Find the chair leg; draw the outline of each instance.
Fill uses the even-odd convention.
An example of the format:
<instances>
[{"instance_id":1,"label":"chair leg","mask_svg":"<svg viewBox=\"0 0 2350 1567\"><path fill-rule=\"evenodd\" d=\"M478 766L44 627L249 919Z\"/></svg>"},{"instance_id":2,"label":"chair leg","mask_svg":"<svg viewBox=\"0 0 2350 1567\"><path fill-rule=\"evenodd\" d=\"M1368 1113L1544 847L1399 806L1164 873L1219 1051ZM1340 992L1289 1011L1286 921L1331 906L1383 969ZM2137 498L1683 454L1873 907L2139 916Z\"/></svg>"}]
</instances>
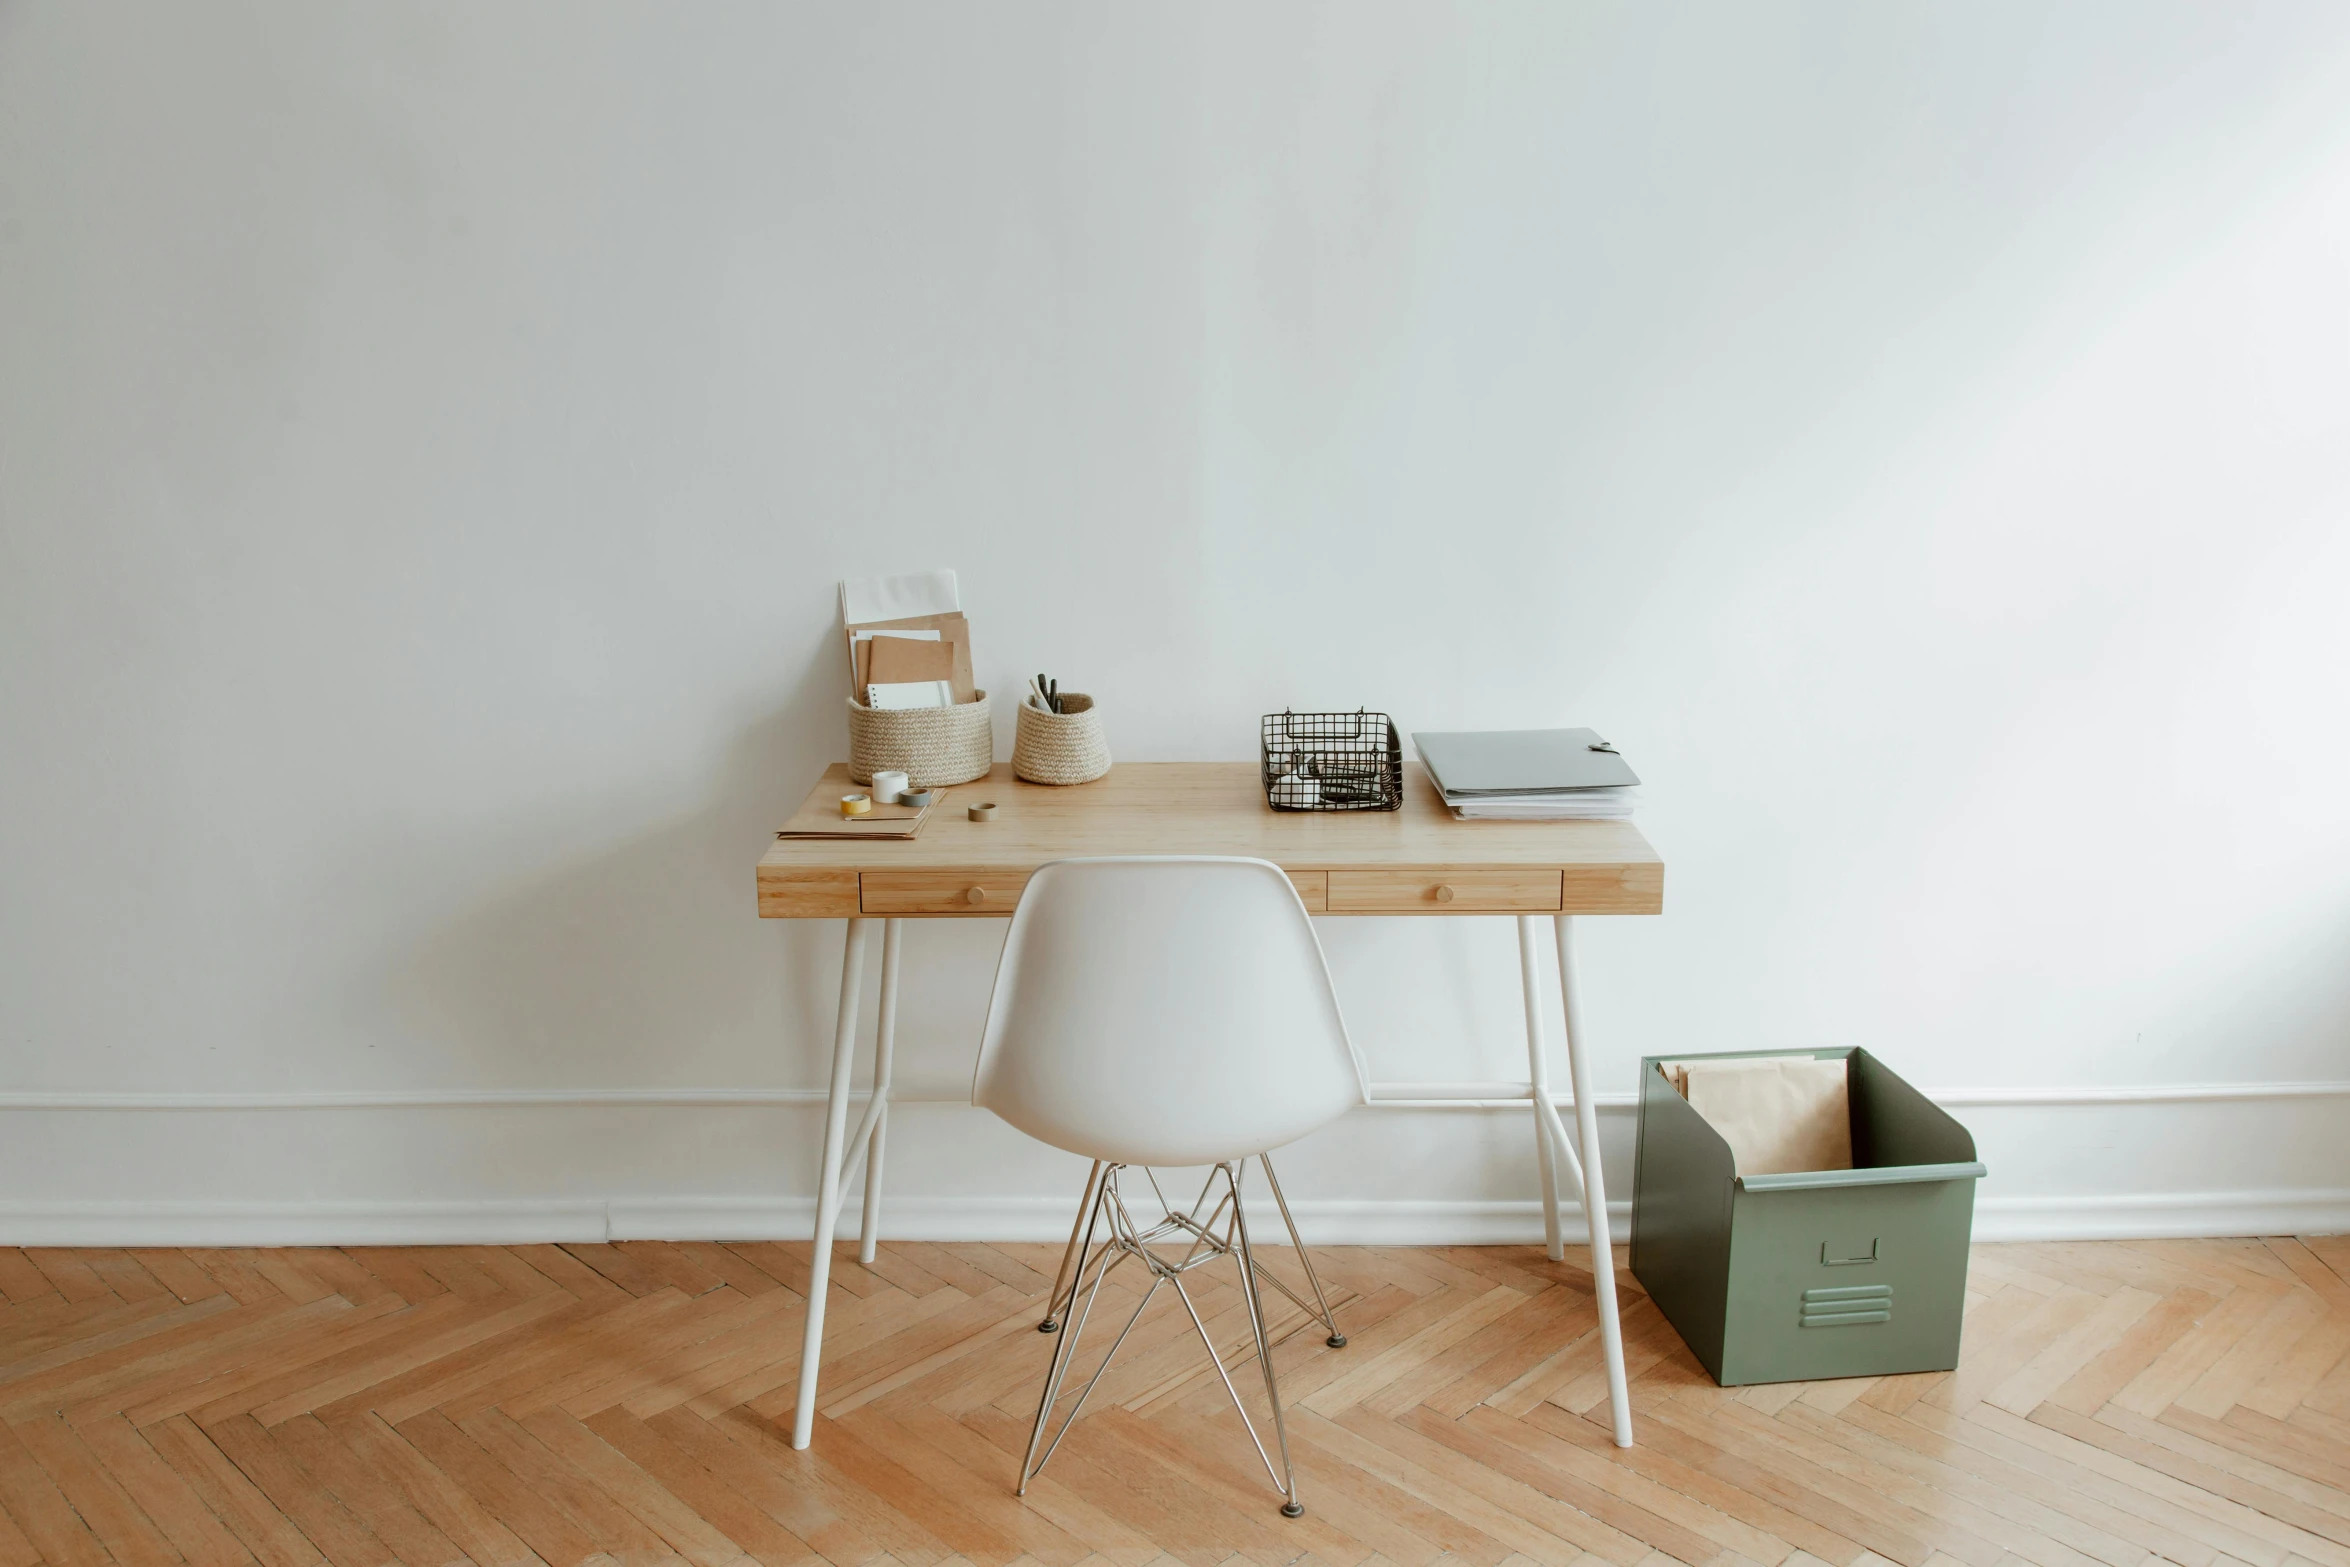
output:
<instances>
[{"instance_id":1,"label":"chair leg","mask_svg":"<svg viewBox=\"0 0 2350 1567\"><path fill-rule=\"evenodd\" d=\"M1233 1181L1233 1224L1237 1245L1240 1276L1257 1355L1273 1417L1281 1459L1283 1504L1280 1511L1288 1518L1301 1517L1304 1510L1297 1498L1293 1467L1287 1442L1285 1423L1272 1360L1272 1350L1243 1206L1238 1191L1238 1165L1227 1177ZM1286 1203L1281 1204L1283 1212L1287 1219Z\"/></svg>"},{"instance_id":2,"label":"chair leg","mask_svg":"<svg viewBox=\"0 0 2350 1567\"><path fill-rule=\"evenodd\" d=\"M1211 1362L1267 1472L1284 1498L1282 1512L1292 1518L1303 1515L1302 1505L1297 1502L1282 1413L1270 1357L1271 1348L1259 1289L1260 1269L1247 1247L1238 1186L1241 1161L1215 1166L1210 1179L1220 1176L1227 1181L1229 1200L1215 1210L1219 1219L1230 1209L1224 1236L1214 1244L1213 1254L1231 1255L1238 1266L1243 1300L1249 1315L1251 1346L1242 1359L1252 1356L1260 1363L1274 1417L1281 1463L1268 1451L1225 1362L1178 1271L1166 1274L1209 1356Z\"/></svg>"},{"instance_id":3,"label":"chair leg","mask_svg":"<svg viewBox=\"0 0 2350 1567\"><path fill-rule=\"evenodd\" d=\"M1093 1297L1088 1296L1084 1313L1056 1341L1028 1446L1025 1452L1016 1493L1024 1496L1028 1482L1042 1466L1037 1454L1085 1320L1090 1314ZM1086 1254L1092 1250L1095 1232L1104 1207L1103 1166L1098 1160L1088 1178L1086 1201L1081 1204L1070 1245L1081 1277ZM1055 1325L1050 1311L1058 1305L1059 1281L1043 1328L1048 1330ZM1076 1307L1073 1283L1070 1307ZM1097 1276L1094 1289L1097 1296L1101 1279ZM1070 1258L1065 1255L1063 1268L1068 1269Z\"/></svg>"},{"instance_id":4,"label":"chair leg","mask_svg":"<svg viewBox=\"0 0 2350 1567\"><path fill-rule=\"evenodd\" d=\"M1056 1452L1124 1343L1162 1287L1171 1285L1209 1354L1210 1361L1283 1498L1282 1513L1291 1518L1302 1516L1272 1358L1273 1346L1260 1288L1260 1278L1288 1291L1257 1259L1250 1247L1239 1187L1245 1160L1215 1166L1208 1180L1224 1179L1228 1194L1203 1227L1191 1227L1192 1245L1179 1263L1153 1252L1149 1241L1180 1230L1171 1220L1146 1233L1136 1225L1118 1190L1119 1164L1099 1163L1091 1174L1072 1254L1064 1258L1063 1272L1069 1279L1068 1297L1016 1487L1020 1495ZM1199 1312L1182 1281L1182 1273L1219 1255L1230 1255L1237 1265L1251 1333L1251 1351L1260 1365L1274 1421L1279 1463L1266 1447ZM1085 1328L1108 1274L1131 1256L1144 1262L1153 1280L1055 1432L1051 1423ZM1219 1221L1226 1227L1220 1237L1211 1233Z\"/></svg>"},{"instance_id":5,"label":"chair leg","mask_svg":"<svg viewBox=\"0 0 2350 1567\"><path fill-rule=\"evenodd\" d=\"M1071 1268L1079 1254L1081 1237L1098 1196L1098 1184L1103 1177L1104 1163L1096 1159L1093 1164L1072 1228L1048 1303L1046 1314L1038 1326L1038 1332L1050 1333L1058 1328L1065 1313L1064 1294L1072 1298L1080 1282Z\"/></svg>"},{"instance_id":6,"label":"chair leg","mask_svg":"<svg viewBox=\"0 0 2350 1567\"><path fill-rule=\"evenodd\" d=\"M1314 1296L1318 1312L1328 1331L1326 1342L1332 1348L1346 1347L1347 1336L1340 1331L1308 1252L1289 1209L1269 1156L1259 1155L1260 1160L1286 1229Z\"/></svg>"},{"instance_id":7,"label":"chair leg","mask_svg":"<svg viewBox=\"0 0 2350 1567\"><path fill-rule=\"evenodd\" d=\"M1094 1214L1086 1229L1086 1251L1092 1251L1092 1238L1104 1220L1109 1228L1082 1308L1076 1306L1075 1297L1088 1269L1088 1259L1081 1253L1072 1291L1072 1320L1058 1338L1016 1494L1024 1495L1027 1482L1041 1471L1075 1423L1086 1402L1167 1278L1154 1273L1153 1281L1076 1400L1060 1428L1047 1444L1043 1438L1086 1324L1107 1275L1137 1249L1133 1244L1136 1232L1120 1201L1115 1178L1119 1166L1109 1165L1101 1178Z\"/></svg>"}]
</instances>

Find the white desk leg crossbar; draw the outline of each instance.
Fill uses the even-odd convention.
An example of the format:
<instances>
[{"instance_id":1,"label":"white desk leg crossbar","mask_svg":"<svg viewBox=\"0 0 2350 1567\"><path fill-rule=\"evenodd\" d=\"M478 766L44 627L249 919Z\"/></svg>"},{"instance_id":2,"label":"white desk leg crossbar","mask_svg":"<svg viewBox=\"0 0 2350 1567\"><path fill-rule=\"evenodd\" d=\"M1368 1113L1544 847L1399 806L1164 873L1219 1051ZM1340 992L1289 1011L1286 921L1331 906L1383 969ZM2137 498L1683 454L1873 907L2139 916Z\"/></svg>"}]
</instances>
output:
<instances>
[{"instance_id":1,"label":"white desk leg crossbar","mask_svg":"<svg viewBox=\"0 0 2350 1567\"><path fill-rule=\"evenodd\" d=\"M852 1143L846 1131L864 961L873 920L853 917L847 924L824 1139L792 1442L795 1448L807 1448L811 1441L834 1232L837 1227L850 1148L866 1152L868 1161L864 1251L868 1258L877 1219L881 1133L886 1114L890 1046L894 1023L898 921L889 921L884 940L884 979L874 1095Z\"/></svg>"},{"instance_id":2,"label":"white desk leg crossbar","mask_svg":"<svg viewBox=\"0 0 2350 1567\"><path fill-rule=\"evenodd\" d=\"M1578 1173L1589 1235L1596 1300L1608 1380L1614 1443L1621 1448L1633 1445L1627 1381L1615 1279L1597 1119L1580 1008L1572 941L1572 915L1554 916L1571 1087L1581 1150ZM1537 1102L1563 1144L1565 1134L1549 1098L1537 1087Z\"/></svg>"}]
</instances>

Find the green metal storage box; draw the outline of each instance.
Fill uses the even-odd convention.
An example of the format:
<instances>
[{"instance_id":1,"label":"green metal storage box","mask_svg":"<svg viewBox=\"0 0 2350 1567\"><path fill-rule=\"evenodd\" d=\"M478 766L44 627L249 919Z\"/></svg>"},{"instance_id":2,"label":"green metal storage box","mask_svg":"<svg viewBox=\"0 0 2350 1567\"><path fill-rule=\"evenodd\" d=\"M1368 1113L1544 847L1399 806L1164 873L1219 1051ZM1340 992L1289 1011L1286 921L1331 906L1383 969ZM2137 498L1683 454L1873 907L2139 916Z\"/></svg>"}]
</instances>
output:
<instances>
[{"instance_id":1,"label":"green metal storage box","mask_svg":"<svg viewBox=\"0 0 2350 1567\"><path fill-rule=\"evenodd\" d=\"M1967 1129L1863 1050L1831 1049L1644 1058L1642 1065L1630 1262L1634 1274L1706 1369L1724 1386L1954 1369L1958 1361L1975 1180L1985 1174ZM1770 1055L1846 1058L1854 1169L1739 1177L1728 1144L1666 1079L1661 1063Z\"/></svg>"}]
</instances>

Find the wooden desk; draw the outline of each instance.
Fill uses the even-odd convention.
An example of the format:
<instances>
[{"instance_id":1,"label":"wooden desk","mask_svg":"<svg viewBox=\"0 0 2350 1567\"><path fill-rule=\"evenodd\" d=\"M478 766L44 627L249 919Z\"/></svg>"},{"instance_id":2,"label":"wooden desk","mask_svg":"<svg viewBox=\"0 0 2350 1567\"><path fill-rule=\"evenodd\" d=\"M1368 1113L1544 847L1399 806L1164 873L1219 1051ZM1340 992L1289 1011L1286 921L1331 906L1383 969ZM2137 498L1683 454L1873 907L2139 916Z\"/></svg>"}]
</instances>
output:
<instances>
[{"instance_id":1,"label":"wooden desk","mask_svg":"<svg viewBox=\"0 0 2350 1567\"><path fill-rule=\"evenodd\" d=\"M955 786L915 840L776 839L757 863L758 914L766 918L839 918L848 920L793 1443L806 1448L812 1435L832 1239L840 1219L846 1160L866 1159L861 1258L874 1260L891 1078L901 926L906 918L1009 916L1034 869L1056 858L1136 854L1218 854L1266 859L1283 868L1315 915L1515 915L1528 1037L1530 1081L1514 1086L1531 1108L1549 1256L1563 1258L1558 1169L1565 1168L1587 1218L1617 1444L1630 1446L1631 1432L1595 1113L1575 982L1571 917L1580 914L1653 914L1662 911L1663 862L1629 822L1462 822L1451 818L1417 764L1407 762L1403 808L1394 812L1299 813L1270 810L1253 763L1124 763L1095 784L1063 788L1018 783L1002 763L986 779ZM1552 919L1559 966L1576 1136L1569 1138L1550 1090L1538 987L1538 916ZM883 957L872 1096L853 1136L847 1127L863 961L875 919L883 923ZM811 789L810 799L830 800L859 788L838 763ZM964 808L986 800L998 805L992 822L969 822ZM1446 1097L1445 1085L1414 1085L1416 1097Z\"/></svg>"}]
</instances>

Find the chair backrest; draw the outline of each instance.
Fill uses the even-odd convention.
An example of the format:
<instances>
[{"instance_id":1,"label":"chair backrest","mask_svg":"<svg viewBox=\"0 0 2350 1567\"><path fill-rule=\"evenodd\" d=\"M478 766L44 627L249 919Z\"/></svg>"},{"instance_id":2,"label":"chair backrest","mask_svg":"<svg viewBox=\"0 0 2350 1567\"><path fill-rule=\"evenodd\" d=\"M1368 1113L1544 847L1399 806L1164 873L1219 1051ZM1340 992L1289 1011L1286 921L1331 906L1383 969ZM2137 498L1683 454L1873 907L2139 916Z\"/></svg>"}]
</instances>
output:
<instances>
[{"instance_id":1,"label":"chair backrest","mask_svg":"<svg viewBox=\"0 0 2350 1567\"><path fill-rule=\"evenodd\" d=\"M1303 1136L1366 1099L1365 1086L1310 919L1288 877L1270 862L1239 858L1154 856L1062 860L1041 866L1027 883L1007 932L975 1074L973 1100L1044 1142L1094 1158L1143 1165L1196 1165L1255 1155Z\"/></svg>"}]
</instances>

